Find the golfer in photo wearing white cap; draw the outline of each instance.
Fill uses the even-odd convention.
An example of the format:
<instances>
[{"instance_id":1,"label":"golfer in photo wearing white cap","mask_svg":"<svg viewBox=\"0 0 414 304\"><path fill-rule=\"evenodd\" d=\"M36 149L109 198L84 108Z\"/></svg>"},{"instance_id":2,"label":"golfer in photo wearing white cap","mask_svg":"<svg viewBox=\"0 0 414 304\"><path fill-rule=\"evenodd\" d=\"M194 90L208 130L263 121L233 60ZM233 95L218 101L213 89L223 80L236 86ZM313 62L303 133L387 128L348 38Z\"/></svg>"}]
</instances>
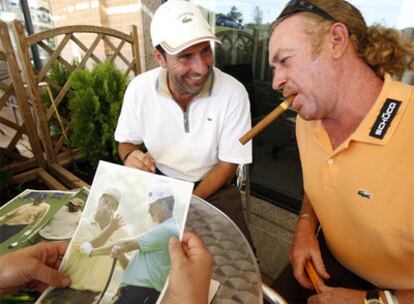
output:
<instances>
[{"instance_id":1,"label":"golfer in photo wearing white cap","mask_svg":"<svg viewBox=\"0 0 414 304\"><path fill-rule=\"evenodd\" d=\"M153 53L160 66L139 75L130 82L125 94L122 108L114 138L119 142L118 151L124 165L195 183L194 194L207 200L228 215L239 227L252 245L249 232L243 216L239 191L228 183L234 176L239 164L252 163L251 142L244 146L237 140L251 128L249 97L244 86L231 76L214 67L213 42L219 42L199 8L195 5L186 1L170 0L160 6L154 14L151 23L151 37L154 48ZM141 144L145 145L147 153L140 150Z\"/></svg>"},{"instance_id":2,"label":"golfer in photo wearing white cap","mask_svg":"<svg viewBox=\"0 0 414 304\"><path fill-rule=\"evenodd\" d=\"M156 302L165 283L170 269L170 261L168 249L168 243L170 238L174 236L178 238L179 234L177 225L173 215L175 201L173 193L167 185L158 183L153 186L150 191L145 202L148 206L148 210L153 222L158 224L148 231L136 237L122 240L111 246L94 249L92 255L111 255L118 258L121 264L125 269L120 286L120 296L116 303L118 304L139 303L151 304ZM124 253L134 250L138 250L129 262Z\"/></svg>"}]
</instances>

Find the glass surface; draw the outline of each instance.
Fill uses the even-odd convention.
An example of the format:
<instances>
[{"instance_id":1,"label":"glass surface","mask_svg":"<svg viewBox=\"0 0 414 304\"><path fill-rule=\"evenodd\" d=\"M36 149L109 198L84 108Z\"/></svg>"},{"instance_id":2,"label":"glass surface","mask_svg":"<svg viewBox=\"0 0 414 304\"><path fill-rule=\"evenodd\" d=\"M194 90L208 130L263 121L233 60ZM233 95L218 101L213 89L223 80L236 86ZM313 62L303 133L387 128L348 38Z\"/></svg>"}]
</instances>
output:
<instances>
[{"instance_id":1,"label":"glass surface","mask_svg":"<svg viewBox=\"0 0 414 304\"><path fill-rule=\"evenodd\" d=\"M214 263L212 279L221 283L211 304L230 303L240 303L244 304L255 303L262 303L263 295L259 268L252 250L244 236L239 229L224 213L207 202L193 195L191 201L185 229L195 233L201 238L209 251L213 256Z\"/></svg>"}]
</instances>

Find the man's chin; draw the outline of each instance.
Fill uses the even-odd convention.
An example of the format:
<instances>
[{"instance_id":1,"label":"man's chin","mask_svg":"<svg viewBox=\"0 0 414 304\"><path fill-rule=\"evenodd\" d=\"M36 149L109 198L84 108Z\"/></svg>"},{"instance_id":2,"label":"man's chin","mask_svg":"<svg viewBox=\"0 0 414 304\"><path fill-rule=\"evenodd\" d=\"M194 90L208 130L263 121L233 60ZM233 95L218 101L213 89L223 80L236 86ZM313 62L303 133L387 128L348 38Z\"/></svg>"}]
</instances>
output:
<instances>
[{"instance_id":1,"label":"man's chin","mask_svg":"<svg viewBox=\"0 0 414 304\"><path fill-rule=\"evenodd\" d=\"M199 83L195 85L196 84L191 84L187 82L186 85L186 90L190 93L194 95L195 95L199 94L202 90L204 86L205 82Z\"/></svg>"}]
</instances>

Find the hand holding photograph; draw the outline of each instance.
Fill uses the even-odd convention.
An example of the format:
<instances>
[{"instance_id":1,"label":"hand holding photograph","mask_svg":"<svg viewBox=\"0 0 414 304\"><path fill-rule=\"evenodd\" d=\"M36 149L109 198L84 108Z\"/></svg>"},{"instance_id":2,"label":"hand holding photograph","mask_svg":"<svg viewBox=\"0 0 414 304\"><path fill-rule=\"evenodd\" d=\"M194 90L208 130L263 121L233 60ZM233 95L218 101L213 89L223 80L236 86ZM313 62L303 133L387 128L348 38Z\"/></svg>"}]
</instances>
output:
<instances>
[{"instance_id":1,"label":"hand holding photograph","mask_svg":"<svg viewBox=\"0 0 414 304\"><path fill-rule=\"evenodd\" d=\"M70 191L56 191L34 190L27 189L0 208L0 254L5 254L27 246L36 241L39 230L43 228L68 202L74 199L76 192Z\"/></svg>"},{"instance_id":2,"label":"hand holding photograph","mask_svg":"<svg viewBox=\"0 0 414 304\"><path fill-rule=\"evenodd\" d=\"M67 252L62 260L61 271L70 277L72 281L67 289L50 288L38 299L37 303L123 303L156 303L166 283L170 267L170 259L168 251L168 241L173 236L182 237L192 192L193 184L138 170L101 161L99 165L78 227L69 245Z\"/></svg>"}]
</instances>

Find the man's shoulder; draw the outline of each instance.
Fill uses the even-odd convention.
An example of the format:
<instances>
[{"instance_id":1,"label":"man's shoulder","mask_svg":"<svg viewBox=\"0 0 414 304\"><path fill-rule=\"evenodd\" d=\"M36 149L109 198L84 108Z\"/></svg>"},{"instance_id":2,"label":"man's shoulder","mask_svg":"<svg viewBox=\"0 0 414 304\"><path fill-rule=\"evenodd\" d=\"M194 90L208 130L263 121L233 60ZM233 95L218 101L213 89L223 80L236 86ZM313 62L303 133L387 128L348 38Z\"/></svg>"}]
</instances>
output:
<instances>
[{"instance_id":1,"label":"man's shoulder","mask_svg":"<svg viewBox=\"0 0 414 304\"><path fill-rule=\"evenodd\" d=\"M146 86L152 83L155 84L158 78L161 69L162 68L158 67L144 72L136 76L131 80L130 85L139 86Z\"/></svg>"},{"instance_id":2,"label":"man's shoulder","mask_svg":"<svg viewBox=\"0 0 414 304\"><path fill-rule=\"evenodd\" d=\"M175 220L172 216L170 219L168 219L161 223L157 225L152 229L149 232L149 234L156 235L162 235L167 234L167 235L171 234L176 235L174 234L178 233L178 228Z\"/></svg>"},{"instance_id":3,"label":"man's shoulder","mask_svg":"<svg viewBox=\"0 0 414 304\"><path fill-rule=\"evenodd\" d=\"M246 92L246 90L244 86L241 82L231 75L227 73L222 71L218 68L214 66L214 84L219 88L225 88L226 90L230 89L239 90L245 92Z\"/></svg>"}]
</instances>

